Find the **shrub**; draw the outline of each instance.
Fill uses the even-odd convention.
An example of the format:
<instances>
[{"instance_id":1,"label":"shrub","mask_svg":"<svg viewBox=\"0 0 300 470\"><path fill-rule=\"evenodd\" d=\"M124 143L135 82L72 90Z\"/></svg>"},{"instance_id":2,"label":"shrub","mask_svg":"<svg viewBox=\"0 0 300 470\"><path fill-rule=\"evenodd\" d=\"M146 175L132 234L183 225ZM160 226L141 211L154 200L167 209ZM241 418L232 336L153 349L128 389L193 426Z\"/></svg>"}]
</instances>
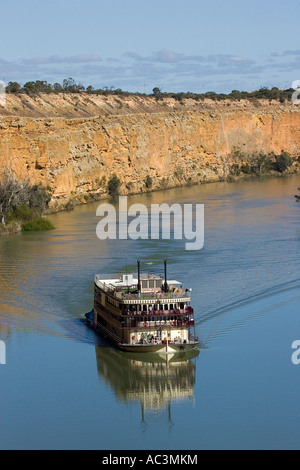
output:
<instances>
[{"instance_id":1,"label":"shrub","mask_svg":"<svg viewBox=\"0 0 300 470\"><path fill-rule=\"evenodd\" d=\"M45 195L44 190L39 191L39 186L28 187L29 194L33 194L33 197L25 204L21 204L9 210L6 220L8 226L2 225L6 229L1 232L6 234L18 232L21 226L23 231L41 231L54 229L54 227L50 221L41 217L42 209L46 204L43 203ZM30 207L30 202L33 207Z\"/></svg>"},{"instance_id":2,"label":"shrub","mask_svg":"<svg viewBox=\"0 0 300 470\"><path fill-rule=\"evenodd\" d=\"M275 162L273 162L273 166L274 170L279 172L281 173L288 169L289 165L290 167L292 163L292 160L288 153L282 150L280 155L275 155Z\"/></svg>"},{"instance_id":3,"label":"shrub","mask_svg":"<svg viewBox=\"0 0 300 470\"><path fill-rule=\"evenodd\" d=\"M107 187L109 195L113 197L114 197L118 196L121 184L121 182L119 178L115 175L113 175L108 182L108 187Z\"/></svg>"},{"instance_id":4,"label":"shrub","mask_svg":"<svg viewBox=\"0 0 300 470\"><path fill-rule=\"evenodd\" d=\"M174 177L178 179L179 180L183 179L184 177L184 172L182 168L183 167L178 166L174 171Z\"/></svg>"},{"instance_id":5,"label":"shrub","mask_svg":"<svg viewBox=\"0 0 300 470\"><path fill-rule=\"evenodd\" d=\"M22 226L22 230L25 231L45 231L54 229L54 227L52 223L47 219L45 219L41 217L36 217L30 221L23 224Z\"/></svg>"},{"instance_id":6,"label":"shrub","mask_svg":"<svg viewBox=\"0 0 300 470\"><path fill-rule=\"evenodd\" d=\"M5 235L11 235L19 232L21 228L20 224L18 222L14 221L7 225L2 225L4 224L0 223L0 236Z\"/></svg>"},{"instance_id":7,"label":"shrub","mask_svg":"<svg viewBox=\"0 0 300 470\"><path fill-rule=\"evenodd\" d=\"M50 230L55 229L51 222L47 219L41 217L39 211L36 209L30 209L27 205L22 205L9 212L8 221L9 226L13 226L13 224L19 223L21 226L23 231L39 231Z\"/></svg>"},{"instance_id":8,"label":"shrub","mask_svg":"<svg viewBox=\"0 0 300 470\"><path fill-rule=\"evenodd\" d=\"M240 166L239 168L239 164L235 163L234 163L231 168L230 170L230 174L233 176L239 176L241 171Z\"/></svg>"},{"instance_id":9,"label":"shrub","mask_svg":"<svg viewBox=\"0 0 300 470\"><path fill-rule=\"evenodd\" d=\"M68 211L69 211L73 210L76 204L75 200L77 199L73 198L71 199L65 204L64 209Z\"/></svg>"},{"instance_id":10,"label":"shrub","mask_svg":"<svg viewBox=\"0 0 300 470\"><path fill-rule=\"evenodd\" d=\"M153 181L151 176L149 175L147 175L145 182L146 187L147 189L151 189L153 184Z\"/></svg>"},{"instance_id":11,"label":"shrub","mask_svg":"<svg viewBox=\"0 0 300 470\"><path fill-rule=\"evenodd\" d=\"M242 173L246 174L250 174L250 168L249 164L242 164L240 169Z\"/></svg>"},{"instance_id":12,"label":"shrub","mask_svg":"<svg viewBox=\"0 0 300 470\"><path fill-rule=\"evenodd\" d=\"M9 212L7 219L8 224L9 223L13 221L27 222L31 220L33 216L32 215L32 211L27 205L23 204L22 204Z\"/></svg>"},{"instance_id":13,"label":"shrub","mask_svg":"<svg viewBox=\"0 0 300 470\"><path fill-rule=\"evenodd\" d=\"M49 203L51 199L51 189L48 187L44 188L41 184L38 184L31 186L29 192L29 207L37 209L41 212L42 212L47 208Z\"/></svg>"},{"instance_id":14,"label":"shrub","mask_svg":"<svg viewBox=\"0 0 300 470\"><path fill-rule=\"evenodd\" d=\"M30 217L29 210L32 210L41 215L49 203L51 197L49 188L45 188L41 185L31 185L28 178L18 179L14 174L9 167L6 167L2 173L0 181L0 216L1 222L5 225L9 216L13 219L17 220L17 213L14 211L19 211L19 216L22 220L27 217Z\"/></svg>"}]
</instances>

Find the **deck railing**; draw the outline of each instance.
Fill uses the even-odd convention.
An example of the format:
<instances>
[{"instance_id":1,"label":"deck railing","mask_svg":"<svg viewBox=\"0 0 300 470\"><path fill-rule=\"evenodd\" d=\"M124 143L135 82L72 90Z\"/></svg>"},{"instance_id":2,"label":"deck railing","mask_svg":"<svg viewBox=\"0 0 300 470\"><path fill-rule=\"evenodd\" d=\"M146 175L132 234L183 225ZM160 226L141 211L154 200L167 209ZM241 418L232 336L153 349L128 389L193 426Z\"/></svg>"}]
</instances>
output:
<instances>
[{"instance_id":1,"label":"deck railing","mask_svg":"<svg viewBox=\"0 0 300 470\"><path fill-rule=\"evenodd\" d=\"M156 345L167 345L167 342L170 347L178 345L195 344L199 343L198 342L198 338L194 337L192 338L187 339L189 340L178 338L172 340L168 340L156 338L149 340L147 338L143 339L141 339L138 341L134 339L131 344Z\"/></svg>"},{"instance_id":2,"label":"deck railing","mask_svg":"<svg viewBox=\"0 0 300 470\"><path fill-rule=\"evenodd\" d=\"M149 330L164 328L188 327L192 327L195 325L193 319L187 320L175 320L169 321L160 320L138 321L138 319L127 319L122 326L123 329L127 329L134 328Z\"/></svg>"},{"instance_id":3,"label":"deck railing","mask_svg":"<svg viewBox=\"0 0 300 470\"><path fill-rule=\"evenodd\" d=\"M120 299L125 300L150 300L154 301L158 299L158 300L171 299L176 299L183 298L188 301L191 297L190 292L182 290L183 291L166 292L168 293L162 292L143 292L138 294L136 293L131 293L115 292L115 296Z\"/></svg>"},{"instance_id":4,"label":"deck railing","mask_svg":"<svg viewBox=\"0 0 300 470\"><path fill-rule=\"evenodd\" d=\"M155 316L166 316L166 317L178 315L191 315L194 313L194 309L189 306L184 309L161 310L156 310L140 311L125 309L122 313L123 316L130 317L135 316L133 317L148 316L150 317Z\"/></svg>"}]
</instances>

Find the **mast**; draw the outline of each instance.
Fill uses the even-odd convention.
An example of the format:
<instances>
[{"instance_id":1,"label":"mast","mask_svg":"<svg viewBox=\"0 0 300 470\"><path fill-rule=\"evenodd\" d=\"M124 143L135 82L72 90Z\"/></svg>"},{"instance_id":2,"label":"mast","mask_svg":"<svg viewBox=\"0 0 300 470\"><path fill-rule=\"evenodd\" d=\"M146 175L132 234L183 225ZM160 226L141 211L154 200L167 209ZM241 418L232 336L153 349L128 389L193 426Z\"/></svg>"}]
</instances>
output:
<instances>
[{"instance_id":1,"label":"mast","mask_svg":"<svg viewBox=\"0 0 300 470\"><path fill-rule=\"evenodd\" d=\"M163 290L164 292L168 292L167 274L167 260L165 260L164 263L164 286Z\"/></svg>"},{"instance_id":2,"label":"mast","mask_svg":"<svg viewBox=\"0 0 300 470\"><path fill-rule=\"evenodd\" d=\"M140 260L137 261L138 271L138 292L142 291L141 290L141 286L140 271Z\"/></svg>"}]
</instances>

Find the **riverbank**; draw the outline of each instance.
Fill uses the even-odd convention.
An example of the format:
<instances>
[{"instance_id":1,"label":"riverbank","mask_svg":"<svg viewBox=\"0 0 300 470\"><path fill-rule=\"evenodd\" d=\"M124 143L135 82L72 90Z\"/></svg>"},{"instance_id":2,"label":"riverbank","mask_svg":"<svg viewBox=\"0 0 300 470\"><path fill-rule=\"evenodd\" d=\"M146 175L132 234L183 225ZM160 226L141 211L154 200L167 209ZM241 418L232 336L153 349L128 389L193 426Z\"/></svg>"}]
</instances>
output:
<instances>
[{"instance_id":1,"label":"riverbank","mask_svg":"<svg viewBox=\"0 0 300 470\"><path fill-rule=\"evenodd\" d=\"M149 194L163 191L167 191L171 189L189 187L201 185L208 185L214 183L218 183L222 184L225 182L230 184L241 181L256 180L263 178L267 179L287 177L300 174L300 165L296 164L292 171L286 171L282 173L273 171L273 172L264 173L260 175L251 174L229 175L225 180L222 178L212 180L199 183L189 183L171 186L167 188L147 189L141 192L132 192L124 194L123 193L117 194L120 195L135 196L139 194L142 196L144 194ZM76 206L86 205L98 201L110 201L114 198L107 193L102 194L90 194L89 197L76 197L72 198L65 203L59 205L53 204L45 211L45 215L49 215L61 212L73 210ZM294 191L298 191L296 187Z\"/></svg>"},{"instance_id":2,"label":"riverbank","mask_svg":"<svg viewBox=\"0 0 300 470\"><path fill-rule=\"evenodd\" d=\"M6 225L2 225L4 224L0 223L0 238L1 236L12 235L21 232L22 228L21 227L21 223L14 221Z\"/></svg>"},{"instance_id":3,"label":"riverbank","mask_svg":"<svg viewBox=\"0 0 300 470\"><path fill-rule=\"evenodd\" d=\"M0 222L0 236L14 235L22 231L27 232L32 231L30 232L45 231L52 230L55 228L50 221L42 217L40 217L26 222L22 221L12 221L5 225Z\"/></svg>"}]
</instances>

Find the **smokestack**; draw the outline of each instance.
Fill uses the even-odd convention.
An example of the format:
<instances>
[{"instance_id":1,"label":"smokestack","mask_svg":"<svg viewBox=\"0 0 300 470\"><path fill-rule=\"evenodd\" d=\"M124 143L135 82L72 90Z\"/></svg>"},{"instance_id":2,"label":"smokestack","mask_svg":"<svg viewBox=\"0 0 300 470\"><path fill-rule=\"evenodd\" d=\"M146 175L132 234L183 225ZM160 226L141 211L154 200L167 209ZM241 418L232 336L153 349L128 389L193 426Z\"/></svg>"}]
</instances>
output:
<instances>
[{"instance_id":1,"label":"smokestack","mask_svg":"<svg viewBox=\"0 0 300 470\"><path fill-rule=\"evenodd\" d=\"M165 277L164 286L164 292L168 292L167 276L167 260L165 260L164 263L164 279Z\"/></svg>"},{"instance_id":2,"label":"smokestack","mask_svg":"<svg viewBox=\"0 0 300 470\"><path fill-rule=\"evenodd\" d=\"M140 260L137 261L138 269L138 292L142 291L141 290L141 286L140 273Z\"/></svg>"}]
</instances>

